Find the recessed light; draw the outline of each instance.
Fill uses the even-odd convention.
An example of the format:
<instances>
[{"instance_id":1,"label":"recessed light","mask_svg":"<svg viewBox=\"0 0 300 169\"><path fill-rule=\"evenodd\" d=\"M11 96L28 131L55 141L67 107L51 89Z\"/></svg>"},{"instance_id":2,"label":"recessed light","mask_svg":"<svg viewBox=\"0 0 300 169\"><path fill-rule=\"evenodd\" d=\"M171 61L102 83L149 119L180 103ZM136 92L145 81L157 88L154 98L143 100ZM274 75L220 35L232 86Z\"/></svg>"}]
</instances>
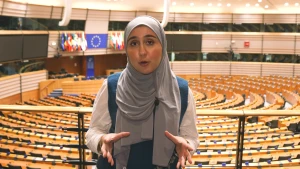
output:
<instances>
[{"instance_id":1,"label":"recessed light","mask_svg":"<svg viewBox=\"0 0 300 169\"><path fill-rule=\"evenodd\" d=\"M299 6L299 3L295 3L295 6Z\"/></svg>"},{"instance_id":2,"label":"recessed light","mask_svg":"<svg viewBox=\"0 0 300 169\"><path fill-rule=\"evenodd\" d=\"M219 6L219 7L223 5L220 3L218 3L217 6Z\"/></svg>"},{"instance_id":3,"label":"recessed light","mask_svg":"<svg viewBox=\"0 0 300 169\"><path fill-rule=\"evenodd\" d=\"M212 6L212 3L208 3L208 6Z\"/></svg>"},{"instance_id":4,"label":"recessed light","mask_svg":"<svg viewBox=\"0 0 300 169\"><path fill-rule=\"evenodd\" d=\"M285 5L283 6L289 6L289 3L287 2L283 4Z\"/></svg>"},{"instance_id":5,"label":"recessed light","mask_svg":"<svg viewBox=\"0 0 300 169\"><path fill-rule=\"evenodd\" d=\"M176 4L176 2L172 2L172 5L175 6Z\"/></svg>"},{"instance_id":6,"label":"recessed light","mask_svg":"<svg viewBox=\"0 0 300 169\"><path fill-rule=\"evenodd\" d=\"M194 3L192 2L191 1L190 6L194 6Z\"/></svg>"},{"instance_id":7,"label":"recessed light","mask_svg":"<svg viewBox=\"0 0 300 169\"><path fill-rule=\"evenodd\" d=\"M258 0L258 2L262 2L262 0Z\"/></svg>"},{"instance_id":8,"label":"recessed light","mask_svg":"<svg viewBox=\"0 0 300 169\"><path fill-rule=\"evenodd\" d=\"M267 5L265 5L265 8L269 8L269 6Z\"/></svg>"},{"instance_id":9,"label":"recessed light","mask_svg":"<svg viewBox=\"0 0 300 169\"><path fill-rule=\"evenodd\" d=\"M246 7L249 7L251 5L248 3L247 2Z\"/></svg>"},{"instance_id":10,"label":"recessed light","mask_svg":"<svg viewBox=\"0 0 300 169\"><path fill-rule=\"evenodd\" d=\"M227 7L230 7L232 5L229 3L228 2Z\"/></svg>"},{"instance_id":11,"label":"recessed light","mask_svg":"<svg viewBox=\"0 0 300 169\"><path fill-rule=\"evenodd\" d=\"M254 5L258 7L260 5L257 3Z\"/></svg>"}]
</instances>

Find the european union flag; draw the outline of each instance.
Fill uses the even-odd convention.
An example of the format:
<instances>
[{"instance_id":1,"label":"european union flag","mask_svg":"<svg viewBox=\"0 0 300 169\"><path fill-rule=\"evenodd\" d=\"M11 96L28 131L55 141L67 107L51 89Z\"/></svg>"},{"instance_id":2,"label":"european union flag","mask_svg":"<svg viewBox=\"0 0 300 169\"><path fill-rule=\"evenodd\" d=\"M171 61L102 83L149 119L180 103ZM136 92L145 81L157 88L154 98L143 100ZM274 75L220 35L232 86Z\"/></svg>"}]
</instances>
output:
<instances>
[{"instance_id":1,"label":"european union flag","mask_svg":"<svg viewBox=\"0 0 300 169\"><path fill-rule=\"evenodd\" d=\"M99 48L107 48L107 42L108 34L86 34L87 45L88 49Z\"/></svg>"}]
</instances>

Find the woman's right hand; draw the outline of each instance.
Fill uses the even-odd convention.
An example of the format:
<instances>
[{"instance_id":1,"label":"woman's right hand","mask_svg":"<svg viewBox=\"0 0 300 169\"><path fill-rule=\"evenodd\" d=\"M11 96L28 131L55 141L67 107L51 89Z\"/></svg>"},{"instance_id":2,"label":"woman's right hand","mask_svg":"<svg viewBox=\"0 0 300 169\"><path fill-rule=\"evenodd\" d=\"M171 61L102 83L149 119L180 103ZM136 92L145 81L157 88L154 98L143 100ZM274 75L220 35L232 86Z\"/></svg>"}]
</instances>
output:
<instances>
[{"instance_id":1,"label":"woman's right hand","mask_svg":"<svg viewBox=\"0 0 300 169\"><path fill-rule=\"evenodd\" d=\"M103 157L108 159L108 161L111 165L112 167L114 164L114 162L112 153L113 143L119 140L124 137L127 137L131 134L128 132L122 132L120 133L112 133L106 134L102 136L101 141L102 146L101 147L101 151L103 155Z\"/></svg>"}]
</instances>

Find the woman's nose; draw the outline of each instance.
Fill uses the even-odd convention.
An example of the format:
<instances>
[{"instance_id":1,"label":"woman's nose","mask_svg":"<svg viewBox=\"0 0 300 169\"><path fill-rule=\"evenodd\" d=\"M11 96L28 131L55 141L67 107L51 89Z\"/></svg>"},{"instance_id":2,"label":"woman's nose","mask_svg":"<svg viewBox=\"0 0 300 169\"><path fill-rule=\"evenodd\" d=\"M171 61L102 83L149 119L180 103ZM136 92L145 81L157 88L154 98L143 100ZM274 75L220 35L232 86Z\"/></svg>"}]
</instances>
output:
<instances>
[{"instance_id":1,"label":"woman's nose","mask_svg":"<svg viewBox=\"0 0 300 169\"><path fill-rule=\"evenodd\" d=\"M139 55L141 56L145 56L147 52L145 47L144 44L141 44L139 48Z\"/></svg>"}]
</instances>

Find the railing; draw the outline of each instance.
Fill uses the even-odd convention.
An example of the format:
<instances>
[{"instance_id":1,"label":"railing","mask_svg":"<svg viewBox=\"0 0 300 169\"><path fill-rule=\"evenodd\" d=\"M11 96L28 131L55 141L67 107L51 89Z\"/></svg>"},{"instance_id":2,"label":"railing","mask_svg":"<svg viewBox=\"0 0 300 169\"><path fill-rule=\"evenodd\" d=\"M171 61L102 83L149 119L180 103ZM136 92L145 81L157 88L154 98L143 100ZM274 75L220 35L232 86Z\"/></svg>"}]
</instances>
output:
<instances>
[{"instance_id":1,"label":"railing","mask_svg":"<svg viewBox=\"0 0 300 169\"><path fill-rule=\"evenodd\" d=\"M245 121L246 117L252 116L300 116L299 111L295 110L237 110L197 110L197 116L221 116L238 117L237 143L236 148L236 160L235 169L242 169L243 167L242 163L243 157L244 139L245 125ZM89 163L86 161L85 154L85 133L86 129L84 129L84 114L93 112L91 107L68 107L46 106L35 106L13 105L0 105L0 111L18 111L41 112L46 112L44 113L51 112L72 113L76 113L78 116L78 127L76 130L79 136L79 162L76 163L80 169L84 169Z\"/></svg>"}]
</instances>

